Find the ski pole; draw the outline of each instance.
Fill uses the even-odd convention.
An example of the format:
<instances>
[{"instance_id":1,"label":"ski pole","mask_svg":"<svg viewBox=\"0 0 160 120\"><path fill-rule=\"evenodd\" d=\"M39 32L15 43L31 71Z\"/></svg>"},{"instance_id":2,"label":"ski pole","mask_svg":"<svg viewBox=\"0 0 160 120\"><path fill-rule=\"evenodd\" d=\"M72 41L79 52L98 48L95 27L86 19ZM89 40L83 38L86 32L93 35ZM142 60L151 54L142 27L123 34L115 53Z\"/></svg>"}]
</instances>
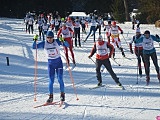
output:
<instances>
[{"instance_id":1,"label":"ski pole","mask_svg":"<svg viewBox=\"0 0 160 120\"><path fill-rule=\"evenodd\" d=\"M121 66L114 58L110 58L119 66Z\"/></svg>"},{"instance_id":2,"label":"ski pole","mask_svg":"<svg viewBox=\"0 0 160 120\"><path fill-rule=\"evenodd\" d=\"M129 47L129 46L126 40L123 35L122 33L123 38L125 41L128 47Z\"/></svg>"},{"instance_id":3,"label":"ski pole","mask_svg":"<svg viewBox=\"0 0 160 120\"><path fill-rule=\"evenodd\" d=\"M70 74L70 79L72 83L74 90L74 92L76 96L76 100L79 100L78 96L77 98L77 93L76 88L74 82L74 81L71 70L68 63L67 59L66 58L66 63L68 68L69 76ZM65 47L63 47L64 49L65 54L66 54L65 49ZM67 47L67 49L68 49L68 48Z\"/></svg>"},{"instance_id":4,"label":"ski pole","mask_svg":"<svg viewBox=\"0 0 160 120\"><path fill-rule=\"evenodd\" d=\"M35 73L34 80L34 101L38 100L36 99L37 95L36 97L37 93L37 85L36 87L37 83L37 41L36 43L36 50L35 63L35 68L34 75Z\"/></svg>"},{"instance_id":5,"label":"ski pole","mask_svg":"<svg viewBox=\"0 0 160 120\"><path fill-rule=\"evenodd\" d=\"M92 58L88 58L92 60L92 62L96 64L96 63Z\"/></svg>"}]
</instances>

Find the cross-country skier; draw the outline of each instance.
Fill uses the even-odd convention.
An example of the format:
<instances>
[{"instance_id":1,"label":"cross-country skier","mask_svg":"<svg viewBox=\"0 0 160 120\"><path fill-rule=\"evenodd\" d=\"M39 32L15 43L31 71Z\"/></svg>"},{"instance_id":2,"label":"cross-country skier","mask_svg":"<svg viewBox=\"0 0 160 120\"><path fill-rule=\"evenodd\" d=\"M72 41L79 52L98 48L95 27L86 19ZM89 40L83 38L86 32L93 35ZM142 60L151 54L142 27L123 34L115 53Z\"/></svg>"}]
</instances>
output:
<instances>
[{"instance_id":1,"label":"cross-country skier","mask_svg":"<svg viewBox=\"0 0 160 120\"><path fill-rule=\"evenodd\" d=\"M151 35L150 36L150 31L146 30L144 33L144 37L142 37L138 39L135 40L136 43L142 43L143 49L143 54L145 65L146 81L146 85L149 85L150 81L150 56L152 60L156 70L157 74L157 76L160 84L160 72L158 64L157 56L155 47L154 46L154 41L160 42L160 39L158 35L155 36Z\"/></svg>"},{"instance_id":2,"label":"cross-country skier","mask_svg":"<svg viewBox=\"0 0 160 120\"><path fill-rule=\"evenodd\" d=\"M39 34L40 39L41 41L41 34L42 36L44 41L44 36L42 27L45 21L39 16L37 21Z\"/></svg>"},{"instance_id":3,"label":"cross-country skier","mask_svg":"<svg viewBox=\"0 0 160 120\"><path fill-rule=\"evenodd\" d=\"M65 101L64 85L63 78L63 66L60 54L60 49L59 45L61 45L61 43L58 39L54 39L54 35L52 31L48 31L46 35L46 41L43 41L37 44L37 48L44 48L46 51L48 59L48 66L49 82L49 100L48 98L47 103L52 103L53 101L53 87L55 76L55 72L56 72L59 84L60 84L60 99L61 101ZM36 38L33 44L33 49L36 49Z\"/></svg>"},{"instance_id":4,"label":"cross-country skier","mask_svg":"<svg viewBox=\"0 0 160 120\"><path fill-rule=\"evenodd\" d=\"M72 36L74 32L71 28L66 26L66 23L63 23L62 28L59 29L57 36L57 38L60 38L62 36L63 39L69 43L69 49L72 57L73 63L75 66L75 61L74 54L72 48L73 48L72 43ZM70 65L69 62L70 64L69 59L68 52L68 48L67 47L63 47L65 48L65 52L66 60L67 64Z\"/></svg>"},{"instance_id":5,"label":"cross-country skier","mask_svg":"<svg viewBox=\"0 0 160 120\"><path fill-rule=\"evenodd\" d=\"M86 20L83 18L85 17L83 17L80 22L82 28L82 32L86 34L86 26L85 23L86 25Z\"/></svg>"},{"instance_id":6,"label":"cross-country skier","mask_svg":"<svg viewBox=\"0 0 160 120\"><path fill-rule=\"evenodd\" d=\"M116 46L121 50L123 58L124 56L125 58L125 55L123 49L121 45L121 42L119 36L119 32L120 30L121 34L123 34L123 30L117 25L116 26L116 21L114 21L113 20L112 25L109 31L110 35L112 39L112 43L115 49ZM115 55L115 50L114 48L113 59ZM108 39L110 39L109 36Z\"/></svg>"},{"instance_id":7,"label":"cross-country skier","mask_svg":"<svg viewBox=\"0 0 160 120\"><path fill-rule=\"evenodd\" d=\"M79 17L76 17L76 18L73 24L74 28L75 42L75 47L77 47L77 39L78 41L79 47L81 47L80 34L80 24Z\"/></svg>"},{"instance_id":8,"label":"cross-country skier","mask_svg":"<svg viewBox=\"0 0 160 120\"><path fill-rule=\"evenodd\" d=\"M90 31L85 40L84 41L85 43L92 32L93 30L94 41L95 43L95 36L96 28L98 23L96 21L94 16L93 15L90 23L91 24L90 28Z\"/></svg>"},{"instance_id":9,"label":"cross-country skier","mask_svg":"<svg viewBox=\"0 0 160 120\"><path fill-rule=\"evenodd\" d=\"M32 33L33 34L34 27L33 29L34 20L33 17L29 16L28 23L28 29L29 35L31 31Z\"/></svg>"},{"instance_id":10,"label":"cross-country skier","mask_svg":"<svg viewBox=\"0 0 160 120\"><path fill-rule=\"evenodd\" d=\"M136 23L136 19L134 15L132 17L132 29L134 30L135 25Z\"/></svg>"},{"instance_id":11,"label":"cross-country skier","mask_svg":"<svg viewBox=\"0 0 160 120\"><path fill-rule=\"evenodd\" d=\"M140 43L136 43L135 40L140 38L144 36L140 33L140 28L137 28L136 31L136 35L134 35L132 40L131 40L129 45L130 47L130 51L133 55L132 45L133 41L135 45L134 50L135 54L137 58L138 62L139 74L141 78L142 76L142 71L141 64L141 60L142 60L144 64L143 52L143 49L142 42ZM145 64L144 65L145 67Z\"/></svg>"},{"instance_id":12,"label":"cross-country skier","mask_svg":"<svg viewBox=\"0 0 160 120\"><path fill-rule=\"evenodd\" d=\"M113 53L114 49L113 44L112 46L109 42L103 41L103 39L101 35L97 38L99 39L95 42L90 54L88 57L91 58L96 52L96 74L98 82L97 86L98 84L98 86L102 86L102 79L100 69L103 64L108 71L114 80L117 84L117 85L122 86L120 82L119 83L119 79L112 69L112 66L111 66L109 58L110 58ZM110 49L110 53L108 53L108 49Z\"/></svg>"},{"instance_id":13,"label":"cross-country skier","mask_svg":"<svg viewBox=\"0 0 160 120\"><path fill-rule=\"evenodd\" d=\"M108 25L104 25L104 31L106 31L106 34L107 38L110 36L109 31L111 27L112 23L111 25L111 21L108 21ZM110 39L108 39L109 41L107 42L110 42Z\"/></svg>"}]
</instances>

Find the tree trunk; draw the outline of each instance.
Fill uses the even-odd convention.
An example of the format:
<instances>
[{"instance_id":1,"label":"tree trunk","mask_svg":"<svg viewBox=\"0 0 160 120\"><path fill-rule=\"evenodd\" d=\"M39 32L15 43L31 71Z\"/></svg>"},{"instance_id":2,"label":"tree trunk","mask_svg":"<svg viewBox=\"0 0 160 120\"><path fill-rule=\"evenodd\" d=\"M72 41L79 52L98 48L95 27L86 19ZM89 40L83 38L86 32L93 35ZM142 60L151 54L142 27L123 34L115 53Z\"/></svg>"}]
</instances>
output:
<instances>
[{"instance_id":1,"label":"tree trunk","mask_svg":"<svg viewBox=\"0 0 160 120\"><path fill-rule=\"evenodd\" d=\"M129 16L128 9L128 5L127 0L123 0L124 2L125 11L126 21L129 21Z\"/></svg>"}]
</instances>

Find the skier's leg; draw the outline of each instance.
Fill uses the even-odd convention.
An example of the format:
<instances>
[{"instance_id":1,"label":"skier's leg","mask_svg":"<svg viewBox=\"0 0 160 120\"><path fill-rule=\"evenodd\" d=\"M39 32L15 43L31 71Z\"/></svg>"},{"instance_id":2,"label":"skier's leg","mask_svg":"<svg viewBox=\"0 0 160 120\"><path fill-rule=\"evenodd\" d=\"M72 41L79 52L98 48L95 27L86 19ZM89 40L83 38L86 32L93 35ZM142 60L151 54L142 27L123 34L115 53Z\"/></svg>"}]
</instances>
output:
<instances>
[{"instance_id":1,"label":"skier's leg","mask_svg":"<svg viewBox=\"0 0 160 120\"><path fill-rule=\"evenodd\" d=\"M57 66L56 70L57 76L58 81L60 85L60 92L64 92L64 87L63 74L63 66L62 61L60 61Z\"/></svg>"},{"instance_id":2,"label":"skier's leg","mask_svg":"<svg viewBox=\"0 0 160 120\"><path fill-rule=\"evenodd\" d=\"M109 59L108 59L104 61L103 60L103 64L107 70L110 74L111 76L117 84L120 84L119 79L115 73L114 72L110 63Z\"/></svg>"},{"instance_id":3,"label":"skier's leg","mask_svg":"<svg viewBox=\"0 0 160 120\"><path fill-rule=\"evenodd\" d=\"M96 59L96 76L98 81L98 85L101 85L102 83L102 79L100 69L102 65L102 64L101 60Z\"/></svg>"},{"instance_id":4,"label":"skier's leg","mask_svg":"<svg viewBox=\"0 0 160 120\"><path fill-rule=\"evenodd\" d=\"M158 63L156 52L154 52L151 56L152 60L156 70L158 79L160 83L160 73Z\"/></svg>"},{"instance_id":5,"label":"skier's leg","mask_svg":"<svg viewBox=\"0 0 160 120\"><path fill-rule=\"evenodd\" d=\"M148 85L150 81L150 77L149 72L150 74L150 55L146 54L143 54L145 64L145 68L146 78L147 85Z\"/></svg>"}]
</instances>

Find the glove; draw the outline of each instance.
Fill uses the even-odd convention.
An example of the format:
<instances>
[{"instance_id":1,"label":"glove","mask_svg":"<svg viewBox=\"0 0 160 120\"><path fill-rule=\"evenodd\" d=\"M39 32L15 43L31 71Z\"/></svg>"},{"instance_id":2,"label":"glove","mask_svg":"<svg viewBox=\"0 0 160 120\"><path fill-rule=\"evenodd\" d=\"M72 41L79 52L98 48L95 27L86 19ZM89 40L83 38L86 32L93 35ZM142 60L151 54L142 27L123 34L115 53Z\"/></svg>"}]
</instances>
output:
<instances>
[{"instance_id":1,"label":"glove","mask_svg":"<svg viewBox=\"0 0 160 120\"><path fill-rule=\"evenodd\" d=\"M37 41L38 39L38 35L36 35L38 34L34 35L33 41Z\"/></svg>"},{"instance_id":2,"label":"glove","mask_svg":"<svg viewBox=\"0 0 160 120\"><path fill-rule=\"evenodd\" d=\"M89 54L88 58L90 59L91 57Z\"/></svg>"},{"instance_id":3,"label":"glove","mask_svg":"<svg viewBox=\"0 0 160 120\"><path fill-rule=\"evenodd\" d=\"M158 40L159 38L159 36L157 34L155 35Z\"/></svg>"},{"instance_id":4,"label":"glove","mask_svg":"<svg viewBox=\"0 0 160 120\"><path fill-rule=\"evenodd\" d=\"M59 36L59 41L64 42L65 41L64 38L60 37Z\"/></svg>"},{"instance_id":5,"label":"glove","mask_svg":"<svg viewBox=\"0 0 160 120\"><path fill-rule=\"evenodd\" d=\"M106 28L103 30L106 31Z\"/></svg>"},{"instance_id":6,"label":"glove","mask_svg":"<svg viewBox=\"0 0 160 120\"><path fill-rule=\"evenodd\" d=\"M123 31L121 31L121 34L123 34Z\"/></svg>"}]
</instances>

